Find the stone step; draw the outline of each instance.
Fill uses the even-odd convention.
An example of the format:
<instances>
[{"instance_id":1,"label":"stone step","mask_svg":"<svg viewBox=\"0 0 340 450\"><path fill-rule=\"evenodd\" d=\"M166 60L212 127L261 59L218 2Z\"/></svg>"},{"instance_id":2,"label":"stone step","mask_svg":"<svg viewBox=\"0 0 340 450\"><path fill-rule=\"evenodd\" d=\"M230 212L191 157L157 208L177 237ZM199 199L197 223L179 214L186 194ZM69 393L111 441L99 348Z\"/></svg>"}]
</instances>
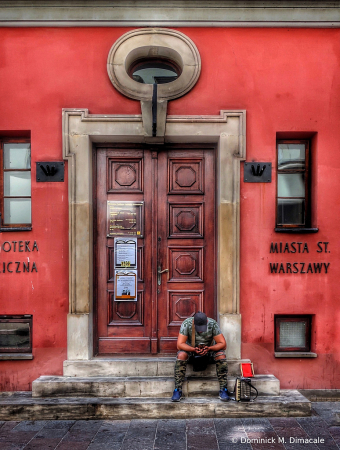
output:
<instances>
[{"instance_id":1,"label":"stone step","mask_svg":"<svg viewBox=\"0 0 340 450\"><path fill-rule=\"evenodd\" d=\"M64 361L63 375L74 377L128 377L132 376L151 377L172 377L174 372L175 356L171 357L154 357L156 358L144 357L108 358L95 358L91 360L84 361L78 360L68 360ZM215 375L215 364L209 365L205 372L192 372L192 366L189 364L187 368L187 375L194 377L210 377ZM249 363L250 359L244 359L240 360L228 360L229 374L233 376L240 376L240 363Z\"/></svg>"},{"instance_id":2,"label":"stone step","mask_svg":"<svg viewBox=\"0 0 340 450\"><path fill-rule=\"evenodd\" d=\"M115 398L146 397L167 398L171 397L174 387L174 377L72 377L43 376L32 382L32 397L110 397ZM183 384L183 392L186 397L217 396L219 389L219 384L216 376L207 378L187 377ZM258 390L260 395L279 395L280 389L280 383L278 379L272 375L256 375L251 381ZM228 377L228 391L233 391L235 381L235 377Z\"/></svg>"},{"instance_id":3,"label":"stone step","mask_svg":"<svg viewBox=\"0 0 340 450\"><path fill-rule=\"evenodd\" d=\"M60 419L67 420L92 419L122 420L141 419L166 419L244 417L299 417L311 415L311 403L296 390L282 390L279 396L260 396L253 402L244 403L231 401L223 402L216 398L184 398L181 402L175 403L163 398L78 398L33 398L28 392L23 395L17 394L9 396L0 396L0 420L56 420Z\"/></svg>"}]
</instances>

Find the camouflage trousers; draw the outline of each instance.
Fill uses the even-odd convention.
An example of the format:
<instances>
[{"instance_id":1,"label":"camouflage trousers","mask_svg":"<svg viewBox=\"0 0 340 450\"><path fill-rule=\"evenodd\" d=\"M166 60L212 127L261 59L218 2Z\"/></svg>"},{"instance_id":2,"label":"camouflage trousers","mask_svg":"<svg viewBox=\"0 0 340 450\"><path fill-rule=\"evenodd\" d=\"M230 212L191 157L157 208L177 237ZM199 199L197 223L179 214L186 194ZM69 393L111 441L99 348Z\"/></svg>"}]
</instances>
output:
<instances>
[{"instance_id":1,"label":"camouflage trousers","mask_svg":"<svg viewBox=\"0 0 340 450\"><path fill-rule=\"evenodd\" d=\"M218 380L220 385L220 389L227 388L228 363L226 359L215 360L216 368L216 372ZM186 369L189 360L182 360L176 359L174 374L175 382L175 388L182 389L182 385L185 377Z\"/></svg>"}]
</instances>

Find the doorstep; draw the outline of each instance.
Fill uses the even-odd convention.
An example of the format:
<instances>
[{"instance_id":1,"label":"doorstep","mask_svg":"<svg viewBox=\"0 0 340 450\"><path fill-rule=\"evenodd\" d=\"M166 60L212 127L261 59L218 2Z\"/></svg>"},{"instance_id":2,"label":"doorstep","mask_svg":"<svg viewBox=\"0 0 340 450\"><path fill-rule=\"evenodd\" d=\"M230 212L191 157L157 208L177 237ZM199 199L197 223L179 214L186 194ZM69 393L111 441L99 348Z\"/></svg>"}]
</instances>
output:
<instances>
[{"instance_id":1,"label":"doorstep","mask_svg":"<svg viewBox=\"0 0 340 450\"><path fill-rule=\"evenodd\" d=\"M296 390L281 390L279 396L260 396L253 402L244 403L231 401L227 402L222 402L215 397L209 398L185 398L177 403L171 402L169 398L86 398L82 397L54 398L33 398L31 393L19 393L8 396L0 396L0 420L62 420L98 419L119 420L144 419L174 419L197 418L223 418L254 417L299 417L311 415L311 402L304 397Z\"/></svg>"},{"instance_id":2,"label":"doorstep","mask_svg":"<svg viewBox=\"0 0 340 450\"><path fill-rule=\"evenodd\" d=\"M63 375L74 377L127 377L131 376L135 377L139 376L146 377L173 377L176 358L174 355L173 357L150 357L146 358L130 357L124 357L102 358L98 357L90 360L65 360L63 364ZM215 364L210 364L204 372L193 372L192 365L188 364L187 369L187 376L194 377L210 377L216 375ZM240 363L250 363L250 359L234 360L228 360L228 371L230 376L236 376L240 375Z\"/></svg>"}]
</instances>

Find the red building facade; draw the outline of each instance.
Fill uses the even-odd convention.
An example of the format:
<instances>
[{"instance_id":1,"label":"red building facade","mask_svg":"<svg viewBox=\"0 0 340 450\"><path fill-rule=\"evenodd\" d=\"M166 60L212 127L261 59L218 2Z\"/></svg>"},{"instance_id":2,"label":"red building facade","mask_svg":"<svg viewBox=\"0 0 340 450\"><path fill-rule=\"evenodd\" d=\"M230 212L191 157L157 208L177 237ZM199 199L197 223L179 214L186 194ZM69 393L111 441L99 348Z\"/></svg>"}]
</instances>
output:
<instances>
[{"instance_id":1,"label":"red building facade","mask_svg":"<svg viewBox=\"0 0 340 450\"><path fill-rule=\"evenodd\" d=\"M202 6L207 19L175 20L176 7L165 22L161 19L163 6L155 10L156 20L147 20L142 3L127 22L112 16L103 27L103 19L91 18L81 24L86 8L76 16L57 16L49 22L47 10L34 7L3 9L0 33L0 96L1 100L0 137L2 148L2 225L0 237L1 324L17 323L32 315L30 330L33 347L22 351L3 342L1 390L30 390L32 381L42 375L62 375L64 361L91 361L93 357L139 353L155 355L174 354L179 322L200 308L220 321L232 359L251 359L257 373L271 373L280 379L282 388L313 389L340 389L337 288L339 283L337 218L339 198L338 170L340 55L338 9L327 6L303 10L297 5L265 14L260 7L250 20L246 8L221 8L222 23ZM144 33L150 47L163 48L158 41L169 35L195 47L187 63L186 47L174 47L184 60L179 80L192 65L198 69L191 74L192 85L170 98L159 87L156 137L148 128L152 99L147 91L126 95L114 77L119 61L108 57L110 50L123 37L136 33L142 43L132 42L130 51L144 47ZM106 239L106 201L143 201L144 238L139 238L138 302L117 309L110 280L112 242ZM31 221L18 224L6 218L6 203L31 197ZM6 165L6 152L12 144L31 144L31 166ZM48 172L45 181L39 180L39 162L47 172L57 163L64 163L64 177L56 182ZM10 176L31 180L31 190L12 187ZM136 175L127 183L126 167L131 167ZM169 269L158 285L157 270ZM118 171L123 164L124 181L119 183ZM227 19L241 13L239 22ZM114 68L110 80L106 64ZM7 325L2 328L4 336L12 328ZM175 185L162 182L167 176ZM157 239L168 241L163 248ZM297 164L284 165L290 158ZM194 279L184 280L190 271ZM132 19L140 12L142 20Z\"/></svg>"}]
</instances>

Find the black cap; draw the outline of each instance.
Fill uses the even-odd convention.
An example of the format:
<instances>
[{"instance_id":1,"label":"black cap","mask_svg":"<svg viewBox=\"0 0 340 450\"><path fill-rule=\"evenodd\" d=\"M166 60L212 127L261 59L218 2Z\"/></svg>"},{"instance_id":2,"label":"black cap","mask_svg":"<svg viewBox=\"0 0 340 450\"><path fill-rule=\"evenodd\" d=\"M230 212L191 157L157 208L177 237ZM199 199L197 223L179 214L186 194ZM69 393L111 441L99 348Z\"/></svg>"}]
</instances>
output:
<instances>
[{"instance_id":1,"label":"black cap","mask_svg":"<svg viewBox=\"0 0 340 450\"><path fill-rule=\"evenodd\" d=\"M198 332L205 332L207 329L207 321L208 323L207 317L205 313L198 311L194 316L194 320L195 330Z\"/></svg>"}]
</instances>

